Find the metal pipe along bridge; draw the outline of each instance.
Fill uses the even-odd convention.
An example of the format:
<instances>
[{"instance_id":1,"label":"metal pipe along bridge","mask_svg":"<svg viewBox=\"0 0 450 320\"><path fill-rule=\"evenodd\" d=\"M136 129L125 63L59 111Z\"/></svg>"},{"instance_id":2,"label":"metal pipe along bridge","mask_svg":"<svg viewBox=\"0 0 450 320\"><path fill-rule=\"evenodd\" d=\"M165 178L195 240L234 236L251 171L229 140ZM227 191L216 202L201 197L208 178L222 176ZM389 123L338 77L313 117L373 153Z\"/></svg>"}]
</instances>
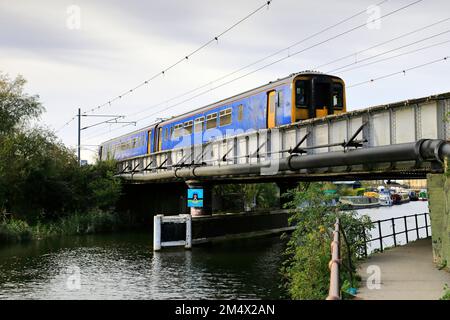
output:
<instances>
[{"instance_id":1,"label":"metal pipe along bridge","mask_svg":"<svg viewBox=\"0 0 450 320\"><path fill-rule=\"evenodd\" d=\"M445 120L450 112L450 92L438 95L431 96L363 109L317 119L311 119L275 128L248 132L216 138L203 145L191 145L138 157L121 160L118 165L119 175L134 183L166 183L187 181L191 180L217 183L224 182L247 182L317 180L356 179L425 178L427 173L438 173L443 172L445 158L450 155L450 124Z\"/></svg>"}]
</instances>

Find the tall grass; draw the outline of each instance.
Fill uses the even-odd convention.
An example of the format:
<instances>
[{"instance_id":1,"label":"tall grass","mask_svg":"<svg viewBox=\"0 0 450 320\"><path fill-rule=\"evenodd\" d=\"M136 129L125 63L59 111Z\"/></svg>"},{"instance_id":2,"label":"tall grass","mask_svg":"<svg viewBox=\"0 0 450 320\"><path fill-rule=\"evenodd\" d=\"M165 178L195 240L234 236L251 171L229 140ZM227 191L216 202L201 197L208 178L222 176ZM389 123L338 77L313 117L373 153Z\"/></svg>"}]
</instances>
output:
<instances>
[{"instance_id":1,"label":"tall grass","mask_svg":"<svg viewBox=\"0 0 450 320\"><path fill-rule=\"evenodd\" d=\"M76 235L102 233L116 231L121 224L118 214L97 210L83 214L76 213L53 222L39 222L31 227L28 223L22 220L14 219L8 220L0 223L0 242L16 242L43 239L48 237Z\"/></svg>"},{"instance_id":2,"label":"tall grass","mask_svg":"<svg viewBox=\"0 0 450 320\"><path fill-rule=\"evenodd\" d=\"M33 238L33 234L32 229L26 222L21 220L12 219L7 221L0 223L0 242L17 242L30 240Z\"/></svg>"}]
</instances>

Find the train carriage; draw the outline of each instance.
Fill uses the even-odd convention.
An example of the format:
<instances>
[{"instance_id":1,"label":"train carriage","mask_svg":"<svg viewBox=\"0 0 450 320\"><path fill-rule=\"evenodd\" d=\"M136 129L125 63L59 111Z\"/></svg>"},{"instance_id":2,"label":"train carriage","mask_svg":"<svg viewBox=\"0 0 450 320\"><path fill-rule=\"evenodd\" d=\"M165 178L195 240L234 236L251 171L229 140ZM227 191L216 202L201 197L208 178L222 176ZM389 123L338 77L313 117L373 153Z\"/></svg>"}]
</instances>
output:
<instances>
[{"instance_id":1,"label":"train carriage","mask_svg":"<svg viewBox=\"0 0 450 320\"><path fill-rule=\"evenodd\" d=\"M135 157L151 153L205 143L220 136L230 136L251 130L270 129L308 119L324 117L328 115L346 112L345 89L344 81L338 77L315 72L300 72L262 86L195 110L117 138L107 141L100 146L100 159L113 158L119 160Z\"/></svg>"}]
</instances>

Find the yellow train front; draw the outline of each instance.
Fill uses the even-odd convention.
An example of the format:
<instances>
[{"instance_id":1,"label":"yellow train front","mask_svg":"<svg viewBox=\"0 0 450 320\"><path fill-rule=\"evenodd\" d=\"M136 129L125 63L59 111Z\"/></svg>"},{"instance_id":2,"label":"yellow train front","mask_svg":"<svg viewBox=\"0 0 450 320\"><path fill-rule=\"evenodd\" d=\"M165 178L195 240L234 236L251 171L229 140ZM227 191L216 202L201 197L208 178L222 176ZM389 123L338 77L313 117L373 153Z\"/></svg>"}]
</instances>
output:
<instances>
[{"instance_id":1,"label":"yellow train front","mask_svg":"<svg viewBox=\"0 0 450 320\"><path fill-rule=\"evenodd\" d=\"M102 146L100 151L101 159L114 158L119 160L167 150L182 148L192 145L208 143L212 137L229 136L251 130L269 129L313 118L319 118L334 114L346 113L345 85L343 80L338 77L315 72L306 71L294 74L284 78L273 81L267 84L214 103L171 118L166 121L154 124L142 129L106 142Z\"/></svg>"},{"instance_id":2,"label":"yellow train front","mask_svg":"<svg viewBox=\"0 0 450 320\"><path fill-rule=\"evenodd\" d=\"M292 101L294 101L292 112L292 122L314 118L319 118L334 114L340 114L346 112L345 85L343 79L334 76L318 73L312 73L306 72L301 73L294 77L292 84L293 88L292 95Z\"/></svg>"}]
</instances>

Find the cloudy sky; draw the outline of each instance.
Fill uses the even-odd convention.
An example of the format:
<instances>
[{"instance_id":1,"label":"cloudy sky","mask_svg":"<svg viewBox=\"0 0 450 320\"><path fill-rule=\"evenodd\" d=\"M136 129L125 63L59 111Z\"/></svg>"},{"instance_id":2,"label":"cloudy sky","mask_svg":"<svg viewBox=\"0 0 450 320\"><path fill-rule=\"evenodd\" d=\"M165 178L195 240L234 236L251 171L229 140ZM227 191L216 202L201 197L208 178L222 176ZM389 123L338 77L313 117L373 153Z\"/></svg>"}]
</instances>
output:
<instances>
[{"instance_id":1,"label":"cloudy sky","mask_svg":"<svg viewBox=\"0 0 450 320\"><path fill-rule=\"evenodd\" d=\"M450 0L424 0L375 22L369 23L377 14L386 15L417 0L330 0L314 1L292 0L273 0L268 9L264 8L188 59L136 91L98 110L97 114L130 115L121 121L137 121L136 127L117 124L99 126L83 131L83 159L92 159L96 146L103 141L151 123L157 118L169 117L257 86L294 72L311 69L332 73L342 77L349 86L450 56ZM62 126L74 116L80 106L83 112L95 108L153 76L211 39L265 3L261 0L169 0L163 1L67 0L0 0L0 71L13 77L21 73L28 81L27 92L39 95L47 111L40 122L54 129L65 144L74 148L77 140L76 120ZM349 88L347 92L348 109L352 110L385 103L450 91L449 62L438 62L372 83ZM219 81L215 80L309 37L308 40ZM304 49L301 53L267 67L213 90L208 90ZM314 37L309 36L353 16L353 18ZM83 118L83 125L95 124L100 118ZM173 100L173 98L205 84L204 88ZM184 103L180 102L206 91L208 92ZM336 36L352 29L356 29L341 36ZM343 57L348 57L330 64L326 64Z\"/></svg>"}]
</instances>

